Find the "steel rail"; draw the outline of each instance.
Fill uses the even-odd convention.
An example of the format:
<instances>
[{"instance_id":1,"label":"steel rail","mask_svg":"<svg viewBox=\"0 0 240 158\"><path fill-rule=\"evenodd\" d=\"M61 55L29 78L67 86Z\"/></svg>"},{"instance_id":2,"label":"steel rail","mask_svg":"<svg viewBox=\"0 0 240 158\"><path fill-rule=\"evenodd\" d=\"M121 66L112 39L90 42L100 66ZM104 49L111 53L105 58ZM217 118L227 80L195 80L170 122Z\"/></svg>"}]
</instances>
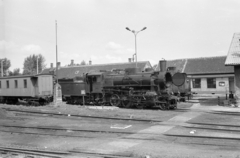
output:
<instances>
[{"instance_id":1,"label":"steel rail","mask_svg":"<svg viewBox=\"0 0 240 158\"><path fill-rule=\"evenodd\" d=\"M76 117L91 118L105 119L120 120L134 121L145 122L164 122L160 120L156 120L142 119L126 118L108 117L94 116L81 115L71 114L70 113L71 117ZM67 116L67 118L69 114L63 114L47 112L34 111L24 110L19 110L6 108L2 108L8 111L24 112L27 113L42 114L52 115L61 116Z\"/></svg>"},{"instance_id":2,"label":"steel rail","mask_svg":"<svg viewBox=\"0 0 240 158\"><path fill-rule=\"evenodd\" d=\"M240 138L225 137L219 137L209 136L205 136L191 135L185 135L171 134L164 134L162 135L169 136L179 137L194 138L201 138L212 139L227 140L240 140Z\"/></svg>"},{"instance_id":3,"label":"steel rail","mask_svg":"<svg viewBox=\"0 0 240 158\"><path fill-rule=\"evenodd\" d=\"M103 153L88 151L72 150L70 150L66 152L53 151L39 150L26 148L8 147L0 147L0 151L8 152L12 153L21 154L27 154L32 155L43 156L51 158L62 158L70 156L73 156L73 154L81 154L75 156L85 156L87 157L92 156L96 156L100 158L100 157L105 158L129 158L133 157L129 154L115 154Z\"/></svg>"},{"instance_id":4,"label":"steel rail","mask_svg":"<svg viewBox=\"0 0 240 158\"><path fill-rule=\"evenodd\" d=\"M24 151L27 149L20 149L14 148L16 149L12 148L6 148L0 147L0 151L11 152L15 153L28 154L42 156L44 156L52 158L62 158L65 156L60 156L54 153L55 154L41 152L31 151Z\"/></svg>"},{"instance_id":5,"label":"steel rail","mask_svg":"<svg viewBox=\"0 0 240 158\"><path fill-rule=\"evenodd\" d=\"M207 112L211 114L225 115L229 115L240 116L240 112L231 112L217 111L210 111L212 112Z\"/></svg>"},{"instance_id":6,"label":"steel rail","mask_svg":"<svg viewBox=\"0 0 240 158\"><path fill-rule=\"evenodd\" d=\"M11 133L25 134L34 135L52 136L55 137L67 137L84 138L91 138L89 139L103 137L108 137L110 139L115 139L114 137L110 138L109 137L109 135L103 136L90 136L76 135L72 135L56 134L43 133L31 132L24 132L18 131L4 130L0 130L0 132ZM152 135L148 138L133 137L127 136L122 136L121 139L140 140L149 140L158 141L163 140L163 138L159 138L159 139L155 137L157 136L161 137L163 135L159 134L160 135L156 134L143 133L139 134L139 133L137 134L141 136L146 135ZM127 133L123 133L121 134L125 134ZM137 133L133 133L131 134L135 134ZM100 131L99 133L101 133ZM118 134L120 134L119 132Z\"/></svg>"},{"instance_id":7,"label":"steel rail","mask_svg":"<svg viewBox=\"0 0 240 158\"><path fill-rule=\"evenodd\" d=\"M186 123L191 124L204 125L216 126L220 126L233 127L239 127L240 129L240 125L233 125L225 124L221 124L207 123L193 122L188 122Z\"/></svg>"},{"instance_id":8,"label":"steel rail","mask_svg":"<svg viewBox=\"0 0 240 158\"><path fill-rule=\"evenodd\" d=\"M239 130L229 129L213 128L209 127L204 127L190 126L183 126L185 125L181 126L185 128L190 128L201 129L214 130L223 131L236 132L240 132L240 128Z\"/></svg>"}]
</instances>

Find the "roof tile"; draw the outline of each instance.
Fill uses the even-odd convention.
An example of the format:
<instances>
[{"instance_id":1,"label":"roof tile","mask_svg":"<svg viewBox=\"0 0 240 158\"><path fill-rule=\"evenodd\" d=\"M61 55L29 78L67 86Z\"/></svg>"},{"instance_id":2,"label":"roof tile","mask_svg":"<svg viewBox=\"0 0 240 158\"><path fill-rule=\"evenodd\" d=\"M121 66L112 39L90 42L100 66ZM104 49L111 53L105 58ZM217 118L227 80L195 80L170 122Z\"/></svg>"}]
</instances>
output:
<instances>
[{"instance_id":1,"label":"roof tile","mask_svg":"<svg viewBox=\"0 0 240 158\"><path fill-rule=\"evenodd\" d=\"M87 73L92 71L96 71L105 70L110 71L114 69L119 69L134 68L136 67L136 63L134 62L128 62L126 63L117 63L103 64L85 65L65 67L61 67L58 71L58 78L61 79L66 78L70 78L70 79L75 77L78 76L82 75L83 73ZM138 62L137 66L142 70L143 70L146 68L152 68L152 67L149 61L141 61L143 62ZM55 69L49 68L42 71L44 72L41 73L50 73L56 70Z\"/></svg>"},{"instance_id":2,"label":"roof tile","mask_svg":"<svg viewBox=\"0 0 240 158\"><path fill-rule=\"evenodd\" d=\"M184 72L188 74L205 74L224 73L234 73L234 71L233 67L228 67L224 65L225 59L226 61L226 56L220 56L216 57L211 57L193 58L183 59L171 60L167 61L167 67L176 67L177 70L181 72ZM159 66L158 65L157 70L159 70Z\"/></svg>"},{"instance_id":3,"label":"roof tile","mask_svg":"<svg viewBox=\"0 0 240 158\"><path fill-rule=\"evenodd\" d=\"M225 60L225 65L228 66L240 65L240 33L234 33L231 44L230 45L226 61Z\"/></svg>"}]
</instances>

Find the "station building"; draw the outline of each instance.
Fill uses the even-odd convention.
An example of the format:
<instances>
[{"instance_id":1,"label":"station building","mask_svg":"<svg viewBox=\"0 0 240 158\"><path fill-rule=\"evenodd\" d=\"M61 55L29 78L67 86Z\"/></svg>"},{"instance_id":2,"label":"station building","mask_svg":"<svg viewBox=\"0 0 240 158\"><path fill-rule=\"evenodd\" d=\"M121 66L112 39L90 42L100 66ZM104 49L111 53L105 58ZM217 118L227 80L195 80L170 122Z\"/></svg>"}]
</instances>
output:
<instances>
[{"instance_id":1,"label":"station building","mask_svg":"<svg viewBox=\"0 0 240 158\"><path fill-rule=\"evenodd\" d=\"M173 67L176 67L176 71L182 72L187 74L188 80L188 84L189 82L191 90L193 93L202 94L228 94L231 92L235 93L234 82L234 71L233 67L229 67L225 66L225 64L226 56L218 56L216 57L207 57L195 58L183 59L171 60L167 61L167 66L170 70L172 66ZM159 64L156 68L156 70L159 70Z\"/></svg>"}]
</instances>

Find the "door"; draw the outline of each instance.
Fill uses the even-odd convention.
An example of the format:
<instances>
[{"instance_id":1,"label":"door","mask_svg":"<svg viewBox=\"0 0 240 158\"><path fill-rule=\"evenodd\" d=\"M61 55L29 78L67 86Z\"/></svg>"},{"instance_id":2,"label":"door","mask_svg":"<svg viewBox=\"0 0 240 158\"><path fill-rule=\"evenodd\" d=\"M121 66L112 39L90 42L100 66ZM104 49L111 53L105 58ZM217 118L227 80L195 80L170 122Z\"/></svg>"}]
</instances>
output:
<instances>
[{"instance_id":1,"label":"door","mask_svg":"<svg viewBox=\"0 0 240 158\"><path fill-rule=\"evenodd\" d=\"M229 92L233 91L231 92L235 93L234 82L234 77L229 77Z\"/></svg>"}]
</instances>

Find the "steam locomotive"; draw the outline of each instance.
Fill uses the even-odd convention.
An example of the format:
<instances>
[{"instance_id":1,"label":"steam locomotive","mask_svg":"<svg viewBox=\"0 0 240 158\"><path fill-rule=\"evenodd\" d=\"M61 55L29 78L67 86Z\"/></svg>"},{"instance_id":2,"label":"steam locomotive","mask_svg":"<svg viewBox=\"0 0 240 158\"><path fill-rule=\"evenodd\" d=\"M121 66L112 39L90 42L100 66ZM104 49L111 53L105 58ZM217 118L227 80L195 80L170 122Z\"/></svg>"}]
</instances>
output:
<instances>
[{"instance_id":1,"label":"steam locomotive","mask_svg":"<svg viewBox=\"0 0 240 158\"><path fill-rule=\"evenodd\" d=\"M170 88L172 84L177 86L182 85L185 81L185 75L181 73L177 73L173 75L170 72L166 71L166 61L160 61L161 70L157 72L156 71L144 72L137 68L128 68L124 70L107 71L91 72L76 77L72 80L68 79L64 79L58 80L61 86L63 98L67 103L72 104L81 104L79 105L90 104L99 105L106 104L114 106L129 108L131 107L142 108L158 107L162 109L173 109L177 108L177 98L170 94Z\"/></svg>"}]
</instances>

